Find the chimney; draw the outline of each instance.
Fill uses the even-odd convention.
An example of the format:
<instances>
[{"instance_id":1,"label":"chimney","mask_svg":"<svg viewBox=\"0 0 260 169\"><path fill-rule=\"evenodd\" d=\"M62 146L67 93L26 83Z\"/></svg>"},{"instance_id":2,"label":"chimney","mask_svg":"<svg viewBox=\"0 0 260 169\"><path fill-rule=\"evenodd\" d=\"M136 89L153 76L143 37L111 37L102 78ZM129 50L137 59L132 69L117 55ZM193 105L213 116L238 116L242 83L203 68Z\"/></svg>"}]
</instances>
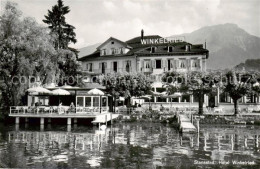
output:
<instances>
[{"instance_id":1,"label":"chimney","mask_svg":"<svg viewBox=\"0 0 260 169\"><path fill-rule=\"evenodd\" d=\"M141 38L143 41L144 36L144 32L142 28L141 33Z\"/></svg>"}]
</instances>

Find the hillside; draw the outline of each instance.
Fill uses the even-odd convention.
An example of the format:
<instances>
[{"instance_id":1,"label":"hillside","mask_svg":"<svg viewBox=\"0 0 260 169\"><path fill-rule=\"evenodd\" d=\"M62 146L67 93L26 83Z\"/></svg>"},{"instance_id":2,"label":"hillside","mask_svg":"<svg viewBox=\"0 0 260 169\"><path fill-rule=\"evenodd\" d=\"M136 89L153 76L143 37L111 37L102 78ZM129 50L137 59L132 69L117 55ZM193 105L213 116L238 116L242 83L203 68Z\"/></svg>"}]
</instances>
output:
<instances>
[{"instance_id":1,"label":"hillside","mask_svg":"<svg viewBox=\"0 0 260 169\"><path fill-rule=\"evenodd\" d=\"M221 24L223 25L207 26L193 32L180 35L176 36L185 36L187 42L194 44L200 43L204 44L206 40L206 46L209 51L209 58L207 62L207 69L223 69L233 67L241 63L246 61L248 59L260 59L260 38L255 36L251 35L244 30L240 28L234 24Z\"/></svg>"},{"instance_id":2,"label":"hillside","mask_svg":"<svg viewBox=\"0 0 260 169\"><path fill-rule=\"evenodd\" d=\"M236 69L241 70L251 71L252 70L256 71L260 71L260 59L249 59L244 62L246 63L241 63L235 67Z\"/></svg>"}]
</instances>

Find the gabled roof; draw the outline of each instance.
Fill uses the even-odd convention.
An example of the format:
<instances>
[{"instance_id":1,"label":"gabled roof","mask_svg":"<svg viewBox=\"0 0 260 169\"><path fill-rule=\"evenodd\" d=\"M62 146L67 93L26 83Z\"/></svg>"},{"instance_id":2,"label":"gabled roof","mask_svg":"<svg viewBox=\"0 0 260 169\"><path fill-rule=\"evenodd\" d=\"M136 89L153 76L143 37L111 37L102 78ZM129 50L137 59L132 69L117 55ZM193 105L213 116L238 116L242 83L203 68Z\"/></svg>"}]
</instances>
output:
<instances>
[{"instance_id":1,"label":"gabled roof","mask_svg":"<svg viewBox=\"0 0 260 169\"><path fill-rule=\"evenodd\" d=\"M168 43L154 44L141 44L141 36L139 36L124 42L121 41L112 37L111 37L99 46L95 52L89 55L83 57L78 60L80 61L96 59L101 59L109 57L111 58L114 57L120 57L139 56L143 56L174 55L196 55L201 54L206 55L207 59L209 51L206 49L204 49L202 44L200 44L194 45L184 41L180 42L172 43L166 44ZM99 49L108 42L111 40L113 40L118 42L124 45L130 49L126 54L100 56L100 51ZM156 35L150 35L148 36L144 36L143 39L156 39L161 38L160 36ZM151 48L152 46L156 46L156 50L152 53L151 52ZM191 45L191 49L188 51L186 51L186 45ZM168 46L172 46L173 48L171 52L168 52Z\"/></svg>"},{"instance_id":2,"label":"gabled roof","mask_svg":"<svg viewBox=\"0 0 260 169\"><path fill-rule=\"evenodd\" d=\"M127 45L128 44L124 42L115 38L111 37L108 39L103 43L99 46L98 45L97 50L101 50L99 49L101 48L110 41L112 40L117 42L121 44L125 47L128 48L133 48L131 46Z\"/></svg>"}]
</instances>

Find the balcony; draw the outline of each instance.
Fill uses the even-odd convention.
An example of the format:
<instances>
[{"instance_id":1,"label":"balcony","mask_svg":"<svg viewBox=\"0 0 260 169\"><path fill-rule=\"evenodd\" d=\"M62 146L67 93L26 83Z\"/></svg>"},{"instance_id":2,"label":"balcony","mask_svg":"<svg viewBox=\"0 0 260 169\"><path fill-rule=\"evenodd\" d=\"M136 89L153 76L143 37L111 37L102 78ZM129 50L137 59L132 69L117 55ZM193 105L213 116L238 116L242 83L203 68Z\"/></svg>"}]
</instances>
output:
<instances>
[{"instance_id":1,"label":"balcony","mask_svg":"<svg viewBox=\"0 0 260 169\"><path fill-rule=\"evenodd\" d=\"M153 71L153 69L151 68L141 68L141 72L146 73L152 73Z\"/></svg>"}]
</instances>

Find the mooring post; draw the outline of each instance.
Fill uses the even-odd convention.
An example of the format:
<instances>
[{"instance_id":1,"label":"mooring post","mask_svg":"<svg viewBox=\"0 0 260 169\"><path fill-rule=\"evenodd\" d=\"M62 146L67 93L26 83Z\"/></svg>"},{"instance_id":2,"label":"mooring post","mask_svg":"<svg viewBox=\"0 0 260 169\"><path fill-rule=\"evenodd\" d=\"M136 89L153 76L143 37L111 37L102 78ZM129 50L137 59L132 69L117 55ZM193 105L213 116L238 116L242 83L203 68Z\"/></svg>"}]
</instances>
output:
<instances>
[{"instance_id":1,"label":"mooring post","mask_svg":"<svg viewBox=\"0 0 260 169\"><path fill-rule=\"evenodd\" d=\"M15 119L15 123L18 124L19 124L19 117L16 117Z\"/></svg>"}]
</instances>

